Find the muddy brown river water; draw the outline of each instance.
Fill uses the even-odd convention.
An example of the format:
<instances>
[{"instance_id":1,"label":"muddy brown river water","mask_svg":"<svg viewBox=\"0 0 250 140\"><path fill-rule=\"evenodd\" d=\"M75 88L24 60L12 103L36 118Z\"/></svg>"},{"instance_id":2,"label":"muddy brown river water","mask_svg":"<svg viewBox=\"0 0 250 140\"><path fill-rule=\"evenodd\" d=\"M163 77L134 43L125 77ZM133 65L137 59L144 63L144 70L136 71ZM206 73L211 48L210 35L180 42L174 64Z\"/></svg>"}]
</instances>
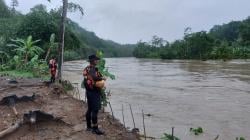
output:
<instances>
[{"instance_id":1,"label":"muddy brown river water","mask_svg":"<svg viewBox=\"0 0 250 140\"><path fill-rule=\"evenodd\" d=\"M175 127L175 135L183 140L212 140L219 134L219 140L233 140L237 137L245 137L246 140L250 139L250 60L235 60L226 62L220 61L166 60L126 58L106 58L109 71L116 75L116 80L108 80L107 85L107 89L111 90L112 95L110 99L116 118L122 120L122 116L121 109L123 104L125 108L125 122L127 127L133 128L129 107L131 103L134 113L136 126L142 130L142 119L141 110L143 109L146 114L152 114L152 116L145 116L146 131L148 135L155 137L160 138L164 132L171 133L171 127ZM83 60L81 61L73 61L64 63L64 77L75 83L80 83L83 78L82 75L82 68L88 64ZM189 130L192 127L199 127L203 127L204 133L198 136L194 136ZM84 99L84 91L81 89L82 97Z\"/></svg>"}]
</instances>

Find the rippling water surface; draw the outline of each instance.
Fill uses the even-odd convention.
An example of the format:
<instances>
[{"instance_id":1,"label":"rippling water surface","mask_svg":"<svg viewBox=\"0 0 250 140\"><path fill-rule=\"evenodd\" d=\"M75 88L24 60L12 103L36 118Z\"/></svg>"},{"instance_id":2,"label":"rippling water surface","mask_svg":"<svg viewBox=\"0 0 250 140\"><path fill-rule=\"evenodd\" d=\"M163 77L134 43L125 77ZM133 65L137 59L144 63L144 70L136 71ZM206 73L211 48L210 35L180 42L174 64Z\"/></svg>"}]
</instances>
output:
<instances>
[{"instance_id":1,"label":"rippling water surface","mask_svg":"<svg viewBox=\"0 0 250 140\"><path fill-rule=\"evenodd\" d=\"M200 61L168 60L140 59L132 58L107 58L107 65L110 71L116 75L116 80L108 80L107 88L111 90L112 94L110 98L116 117L122 120L121 109L123 104L125 108L125 116L126 126L133 127L128 104L131 104L134 112L136 126L142 129L142 121L141 110L143 109L146 114L152 114L152 116L146 116L145 119L147 134L159 138L165 132L170 133L173 125L175 128L175 135L184 140L212 140L218 135L220 140L227 140L242 136L250 140L250 61L242 60L236 60L227 62L217 61ZM71 81L80 83L82 79L82 68L87 65L87 61L81 61L73 61L64 63L64 76ZM189 132L189 128L201 126L204 130L204 134L199 136L195 136ZM84 94L81 95L84 99Z\"/></svg>"}]
</instances>

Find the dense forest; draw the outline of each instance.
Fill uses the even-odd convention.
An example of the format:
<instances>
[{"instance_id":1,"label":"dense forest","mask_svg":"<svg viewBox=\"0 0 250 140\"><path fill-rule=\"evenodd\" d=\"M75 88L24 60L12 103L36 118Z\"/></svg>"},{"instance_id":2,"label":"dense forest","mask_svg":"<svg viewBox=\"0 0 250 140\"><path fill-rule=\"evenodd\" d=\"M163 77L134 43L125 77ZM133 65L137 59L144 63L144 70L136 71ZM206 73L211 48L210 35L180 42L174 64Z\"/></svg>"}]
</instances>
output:
<instances>
[{"instance_id":1,"label":"dense forest","mask_svg":"<svg viewBox=\"0 0 250 140\"><path fill-rule=\"evenodd\" d=\"M242 21L233 21L227 24L219 25L214 26L209 32L204 31L196 32L192 32L191 28L186 28L184 32L184 38L170 43L162 38L157 36L153 36L152 40L148 42L139 41L133 53L135 57L142 58L151 58L174 59L197 59L201 60L214 59L221 59L225 60L232 59L245 59L250 58L250 16L248 18Z\"/></svg>"},{"instance_id":2,"label":"dense forest","mask_svg":"<svg viewBox=\"0 0 250 140\"><path fill-rule=\"evenodd\" d=\"M61 8L55 9L48 11L45 6L41 4L31 8L29 13L23 14L15 10L17 4L13 3L13 7L9 7L5 4L4 0L0 0L0 52L10 56L14 56L15 52L12 50L17 49L12 45L7 45L13 43L13 41L18 39L25 40L29 36L31 36L33 40L40 40L35 44L43 50L38 57L45 58L47 53L49 56L46 57L56 56L58 50L56 42L58 41L58 38L61 14ZM98 50L103 51L106 57L121 57L132 56L133 49L133 45L122 45L115 42L109 40L105 40L101 39L95 35L95 33L87 31L81 27L75 22L68 18L67 21L65 35L65 46L64 59L67 60L81 59L86 58L89 54L94 53ZM3 55L1 64L6 58Z\"/></svg>"}]
</instances>

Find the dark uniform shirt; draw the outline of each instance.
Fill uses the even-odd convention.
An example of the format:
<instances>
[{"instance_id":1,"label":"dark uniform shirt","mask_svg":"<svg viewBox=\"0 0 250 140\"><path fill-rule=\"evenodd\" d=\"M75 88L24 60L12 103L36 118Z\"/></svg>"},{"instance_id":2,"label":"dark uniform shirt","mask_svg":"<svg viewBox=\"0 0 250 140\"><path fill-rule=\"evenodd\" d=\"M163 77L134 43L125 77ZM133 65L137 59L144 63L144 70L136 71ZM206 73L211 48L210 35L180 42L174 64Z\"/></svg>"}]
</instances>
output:
<instances>
[{"instance_id":1,"label":"dark uniform shirt","mask_svg":"<svg viewBox=\"0 0 250 140\"><path fill-rule=\"evenodd\" d=\"M84 80L84 84L86 91L86 93L88 101L88 108L91 110L99 110L101 106L101 90L99 88L95 87L95 82L98 81L102 80L103 78L102 76L96 67L92 65L90 65L86 67L83 72Z\"/></svg>"}]
</instances>

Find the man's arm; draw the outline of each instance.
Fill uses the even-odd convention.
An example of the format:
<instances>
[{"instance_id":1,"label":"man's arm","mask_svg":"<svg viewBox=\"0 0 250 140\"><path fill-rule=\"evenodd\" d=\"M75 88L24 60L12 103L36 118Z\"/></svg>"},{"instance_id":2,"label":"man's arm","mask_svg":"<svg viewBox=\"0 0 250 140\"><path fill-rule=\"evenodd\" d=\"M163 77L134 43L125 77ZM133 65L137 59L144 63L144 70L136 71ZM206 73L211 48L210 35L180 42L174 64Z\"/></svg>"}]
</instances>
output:
<instances>
[{"instance_id":1,"label":"man's arm","mask_svg":"<svg viewBox=\"0 0 250 140\"><path fill-rule=\"evenodd\" d=\"M104 79L102 77L98 77L96 74L96 71L94 67L91 67L89 71L90 76L91 76L94 81L99 81Z\"/></svg>"}]
</instances>

